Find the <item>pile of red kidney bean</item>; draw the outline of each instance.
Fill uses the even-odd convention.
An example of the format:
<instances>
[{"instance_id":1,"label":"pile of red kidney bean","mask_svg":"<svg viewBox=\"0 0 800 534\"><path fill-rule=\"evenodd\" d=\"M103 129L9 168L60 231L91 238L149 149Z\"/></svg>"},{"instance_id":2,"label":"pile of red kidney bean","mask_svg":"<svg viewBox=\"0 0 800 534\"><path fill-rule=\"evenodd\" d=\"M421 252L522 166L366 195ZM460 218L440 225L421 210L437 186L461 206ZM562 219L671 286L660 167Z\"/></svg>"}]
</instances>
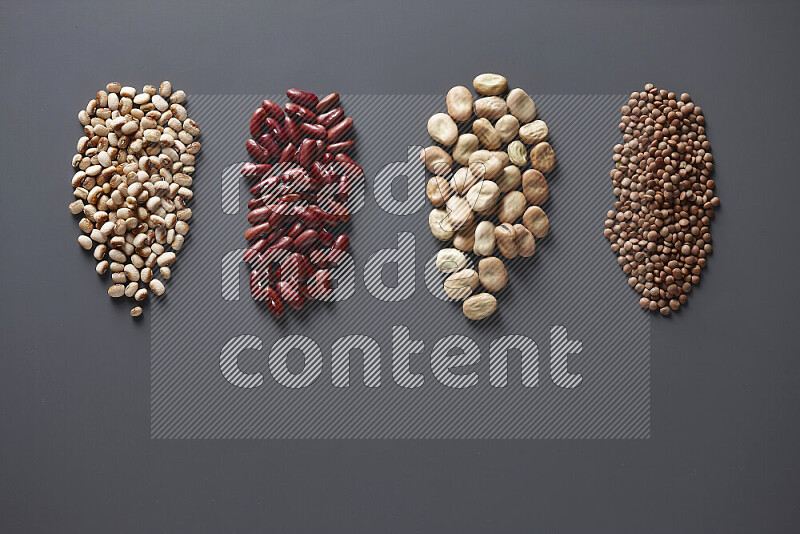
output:
<instances>
[{"instance_id":1,"label":"pile of red kidney bean","mask_svg":"<svg viewBox=\"0 0 800 534\"><path fill-rule=\"evenodd\" d=\"M349 237L336 228L350 220L348 205L353 184L363 178L363 171L346 153L354 149L354 141L348 138L352 135L353 120L345 116L337 92L320 99L312 93L290 88L286 93L289 100L283 109L269 99L253 112L250 122L251 139L246 141L246 149L255 162L242 164L241 175L258 181L250 190L252 197L248 204L250 228L244 234L250 245L244 255L244 260L251 265L250 288L252 297L258 301L264 301L273 316L282 317L285 305L300 311L308 301L328 298L332 295L331 272L343 258L349 246Z\"/></svg>"}]
</instances>

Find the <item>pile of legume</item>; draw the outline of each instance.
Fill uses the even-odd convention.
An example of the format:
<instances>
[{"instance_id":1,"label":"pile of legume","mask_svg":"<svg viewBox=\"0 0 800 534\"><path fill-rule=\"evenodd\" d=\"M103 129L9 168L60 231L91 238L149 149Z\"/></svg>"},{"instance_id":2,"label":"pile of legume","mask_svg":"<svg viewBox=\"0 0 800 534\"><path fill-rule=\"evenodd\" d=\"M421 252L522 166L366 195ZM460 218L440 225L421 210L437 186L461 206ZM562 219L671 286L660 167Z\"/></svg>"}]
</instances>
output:
<instances>
[{"instance_id":1,"label":"pile of legume","mask_svg":"<svg viewBox=\"0 0 800 534\"><path fill-rule=\"evenodd\" d=\"M610 173L617 201L608 213L604 233L609 240L631 287L641 294L640 306L667 316L686 302L693 285L699 283L701 272L712 250L710 221L719 202L714 192L713 160L705 129L705 119L701 108L692 102L689 93L678 95L647 84L642 92L633 92L628 103L621 108L622 117L619 128L623 134L621 143L614 147L615 168Z\"/></svg>"}]
</instances>

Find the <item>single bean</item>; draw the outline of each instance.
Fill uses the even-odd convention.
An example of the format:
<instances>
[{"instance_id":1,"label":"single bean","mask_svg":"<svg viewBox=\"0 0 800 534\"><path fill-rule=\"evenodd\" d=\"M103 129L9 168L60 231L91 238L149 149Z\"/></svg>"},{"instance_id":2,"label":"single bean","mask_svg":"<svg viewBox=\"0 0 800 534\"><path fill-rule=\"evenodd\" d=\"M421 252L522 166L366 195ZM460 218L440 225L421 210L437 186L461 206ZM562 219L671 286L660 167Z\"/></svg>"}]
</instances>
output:
<instances>
[{"instance_id":1,"label":"single bean","mask_svg":"<svg viewBox=\"0 0 800 534\"><path fill-rule=\"evenodd\" d=\"M497 310L497 301L495 297L489 293L481 293L469 297L465 300L462 306L462 310L465 316L471 320L481 320L489 316Z\"/></svg>"},{"instance_id":2,"label":"single bean","mask_svg":"<svg viewBox=\"0 0 800 534\"><path fill-rule=\"evenodd\" d=\"M265 125L265 119L267 118L267 114L264 108L260 107L255 110L252 114L250 121L250 133L254 138L260 135Z\"/></svg>"},{"instance_id":3,"label":"single bean","mask_svg":"<svg viewBox=\"0 0 800 534\"><path fill-rule=\"evenodd\" d=\"M287 97L292 101L307 108L315 108L319 102L318 97L313 93L294 88L286 90Z\"/></svg>"},{"instance_id":4,"label":"single bean","mask_svg":"<svg viewBox=\"0 0 800 534\"><path fill-rule=\"evenodd\" d=\"M508 282L508 274L502 260L496 257L487 257L480 260L478 267L480 281L484 288L490 293L494 293L504 288Z\"/></svg>"},{"instance_id":5,"label":"single bean","mask_svg":"<svg viewBox=\"0 0 800 534\"><path fill-rule=\"evenodd\" d=\"M448 297L455 300L462 300L466 298L477 288L479 281L478 274L472 269L463 269L448 276L444 283L444 290Z\"/></svg>"},{"instance_id":6,"label":"single bean","mask_svg":"<svg viewBox=\"0 0 800 534\"><path fill-rule=\"evenodd\" d=\"M465 87L461 86L457 86L450 89L446 96L446 104L449 115L457 122L463 122L467 121L472 117L473 105L473 98L471 92Z\"/></svg>"},{"instance_id":7,"label":"single bean","mask_svg":"<svg viewBox=\"0 0 800 534\"><path fill-rule=\"evenodd\" d=\"M326 112L334 107L338 103L339 99L339 94L334 92L325 96L317 103L315 111L318 115Z\"/></svg>"}]
</instances>

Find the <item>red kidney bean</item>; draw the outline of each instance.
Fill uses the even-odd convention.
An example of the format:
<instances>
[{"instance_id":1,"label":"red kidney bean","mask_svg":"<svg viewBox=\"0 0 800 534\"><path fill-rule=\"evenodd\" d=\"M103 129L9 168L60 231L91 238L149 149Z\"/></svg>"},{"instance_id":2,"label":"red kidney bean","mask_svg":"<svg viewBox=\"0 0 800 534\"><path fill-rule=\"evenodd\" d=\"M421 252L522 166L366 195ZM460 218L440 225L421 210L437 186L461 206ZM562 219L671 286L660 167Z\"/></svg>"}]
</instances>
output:
<instances>
[{"instance_id":1,"label":"red kidney bean","mask_svg":"<svg viewBox=\"0 0 800 534\"><path fill-rule=\"evenodd\" d=\"M267 194L256 198L254 198L248 201L248 209L253 210L261 207L273 202L277 196L274 194Z\"/></svg>"},{"instance_id":2,"label":"red kidney bean","mask_svg":"<svg viewBox=\"0 0 800 534\"><path fill-rule=\"evenodd\" d=\"M332 249L346 251L349 247L350 242L349 237L345 234L340 234L335 240L333 244Z\"/></svg>"},{"instance_id":3,"label":"red kidney bean","mask_svg":"<svg viewBox=\"0 0 800 534\"><path fill-rule=\"evenodd\" d=\"M295 145L290 142L284 148L279 159L279 163L287 163L292 162L296 151Z\"/></svg>"},{"instance_id":4,"label":"red kidney bean","mask_svg":"<svg viewBox=\"0 0 800 534\"><path fill-rule=\"evenodd\" d=\"M264 163L258 164L247 162L242 165L240 172L243 177L254 178L262 178L267 176L271 171L272 165Z\"/></svg>"},{"instance_id":5,"label":"red kidney bean","mask_svg":"<svg viewBox=\"0 0 800 534\"><path fill-rule=\"evenodd\" d=\"M280 267L278 275L278 279L285 281L303 281L310 277L314 272L314 268L309 260L304 254L297 252L292 252L280 263Z\"/></svg>"},{"instance_id":6,"label":"red kidney bean","mask_svg":"<svg viewBox=\"0 0 800 534\"><path fill-rule=\"evenodd\" d=\"M321 222L319 217L314 209L316 206L310 205L305 207L301 210L299 210L297 215L299 220L308 228L316 228L320 226Z\"/></svg>"},{"instance_id":7,"label":"red kidney bean","mask_svg":"<svg viewBox=\"0 0 800 534\"><path fill-rule=\"evenodd\" d=\"M259 255L258 261L262 269L267 268L264 266L278 265L291 253L291 249L271 247L269 247ZM275 275L275 269L269 271L271 276ZM270 283L274 283L274 279L270 279Z\"/></svg>"},{"instance_id":8,"label":"red kidney bean","mask_svg":"<svg viewBox=\"0 0 800 534\"><path fill-rule=\"evenodd\" d=\"M281 152L280 148L273 138L270 133L266 133L259 137L258 144L264 148L268 152L271 159L279 156Z\"/></svg>"},{"instance_id":9,"label":"red kidney bean","mask_svg":"<svg viewBox=\"0 0 800 534\"><path fill-rule=\"evenodd\" d=\"M315 161L310 168L311 175L319 182L321 186L325 186L335 182L337 179L336 175L329 166L324 165L319 161Z\"/></svg>"},{"instance_id":10,"label":"red kidney bean","mask_svg":"<svg viewBox=\"0 0 800 534\"><path fill-rule=\"evenodd\" d=\"M269 161L271 159L269 151L262 147L259 143L252 139L246 140L246 147L247 151L252 157L258 161L263 162Z\"/></svg>"},{"instance_id":11,"label":"red kidney bean","mask_svg":"<svg viewBox=\"0 0 800 534\"><path fill-rule=\"evenodd\" d=\"M339 94L334 92L325 96L316 104L316 108L315 110L317 114L325 113L332 108L338 103L339 99Z\"/></svg>"},{"instance_id":12,"label":"red kidney bean","mask_svg":"<svg viewBox=\"0 0 800 534\"><path fill-rule=\"evenodd\" d=\"M344 141L330 144L327 146L328 152L335 154L348 151L352 149L355 144L353 140Z\"/></svg>"},{"instance_id":13,"label":"red kidney bean","mask_svg":"<svg viewBox=\"0 0 800 534\"><path fill-rule=\"evenodd\" d=\"M321 159L327 149L327 143L320 139L319 138L316 142L315 160Z\"/></svg>"},{"instance_id":14,"label":"red kidney bean","mask_svg":"<svg viewBox=\"0 0 800 534\"><path fill-rule=\"evenodd\" d=\"M258 225L250 227L245 233L245 240L250 241L257 239L266 235L269 233L271 227L270 227L269 223L263 223Z\"/></svg>"},{"instance_id":15,"label":"red kidney bean","mask_svg":"<svg viewBox=\"0 0 800 534\"><path fill-rule=\"evenodd\" d=\"M282 109L276 104L270 100L262 100L262 108L266 113L266 115L280 121L284 119L284 113Z\"/></svg>"},{"instance_id":16,"label":"red kidney bean","mask_svg":"<svg viewBox=\"0 0 800 534\"><path fill-rule=\"evenodd\" d=\"M250 263L256 260L262 251L266 249L267 245L267 241L265 238L261 238L251 245L243 254L243 261Z\"/></svg>"},{"instance_id":17,"label":"red kidney bean","mask_svg":"<svg viewBox=\"0 0 800 534\"><path fill-rule=\"evenodd\" d=\"M287 233L287 236L295 240L306 228L302 221L298 221L291 227Z\"/></svg>"},{"instance_id":18,"label":"red kidney bean","mask_svg":"<svg viewBox=\"0 0 800 534\"><path fill-rule=\"evenodd\" d=\"M250 189L251 195L255 197L264 195L275 191L280 183L280 176L271 176L260 181Z\"/></svg>"},{"instance_id":19,"label":"red kidney bean","mask_svg":"<svg viewBox=\"0 0 800 534\"><path fill-rule=\"evenodd\" d=\"M266 292L261 282L262 275L259 270L253 269L250 274L250 289L252 298L257 301L261 301L265 300L266 296Z\"/></svg>"},{"instance_id":20,"label":"red kidney bean","mask_svg":"<svg viewBox=\"0 0 800 534\"><path fill-rule=\"evenodd\" d=\"M266 288L265 293L265 299L267 307L270 312L274 317L279 318L283 316L284 311L284 307L282 302L276 291L271 288Z\"/></svg>"},{"instance_id":21,"label":"red kidney bean","mask_svg":"<svg viewBox=\"0 0 800 534\"><path fill-rule=\"evenodd\" d=\"M294 88L293 88L286 91L287 97L293 102L310 109L315 108L319 101L318 97L313 93Z\"/></svg>"},{"instance_id":22,"label":"red kidney bean","mask_svg":"<svg viewBox=\"0 0 800 534\"><path fill-rule=\"evenodd\" d=\"M301 310L305 304L305 299L298 293L296 281L294 284L283 281L277 283L277 291L279 296L287 305L296 310Z\"/></svg>"},{"instance_id":23,"label":"red kidney bean","mask_svg":"<svg viewBox=\"0 0 800 534\"><path fill-rule=\"evenodd\" d=\"M306 170L298 167L293 167L286 170L280 175L281 179L284 183L293 183L309 175Z\"/></svg>"},{"instance_id":24,"label":"red kidney bean","mask_svg":"<svg viewBox=\"0 0 800 534\"><path fill-rule=\"evenodd\" d=\"M351 179L355 180L363 177L363 169L350 158L347 154L341 153L335 155L335 160L344 173L349 175Z\"/></svg>"},{"instance_id":25,"label":"red kidney bean","mask_svg":"<svg viewBox=\"0 0 800 534\"><path fill-rule=\"evenodd\" d=\"M324 206L323 207L327 212L335 216L339 220L343 222L348 222L350 217L349 210L344 206L338 202L334 200L329 198L325 198L323 202Z\"/></svg>"},{"instance_id":26,"label":"red kidney bean","mask_svg":"<svg viewBox=\"0 0 800 534\"><path fill-rule=\"evenodd\" d=\"M323 156L320 161L325 165L329 165L334 162L334 155L328 152L326 152Z\"/></svg>"},{"instance_id":27,"label":"red kidney bean","mask_svg":"<svg viewBox=\"0 0 800 534\"><path fill-rule=\"evenodd\" d=\"M317 214L319 217L322 224L327 227L333 227L337 225L340 219L334 214L328 212L318 207Z\"/></svg>"},{"instance_id":28,"label":"red kidney bean","mask_svg":"<svg viewBox=\"0 0 800 534\"><path fill-rule=\"evenodd\" d=\"M302 232L294 241L294 250L300 252L304 252L316 245L318 242L318 232L313 229L307 229Z\"/></svg>"},{"instance_id":29,"label":"red kidney bean","mask_svg":"<svg viewBox=\"0 0 800 534\"><path fill-rule=\"evenodd\" d=\"M327 131L327 141L329 144L339 140L346 136L349 132L353 125L353 119L348 117Z\"/></svg>"},{"instance_id":30,"label":"red kidney bean","mask_svg":"<svg viewBox=\"0 0 800 534\"><path fill-rule=\"evenodd\" d=\"M303 139L303 140L300 146L299 155L299 159L298 164L305 168L309 168L313 161L316 149L316 144L314 140L310 139Z\"/></svg>"},{"instance_id":31,"label":"red kidney bean","mask_svg":"<svg viewBox=\"0 0 800 534\"><path fill-rule=\"evenodd\" d=\"M263 130L267 116L266 111L262 108L257 108L252 114L249 127L251 135L255 137L259 136Z\"/></svg>"},{"instance_id":32,"label":"red kidney bean","mask_svg":"<svg viewBox=\"0 0 800 534\"><path fill-rule=\"evenodd\" d=\"M339 180L337 189L336 194L336 199L338 202L345 203L349 200L350 196L350 179L346 175L342 175Z\"/></svg>"},{"instance_id":33,"label":"red kidney bean","mask_svg":"<svg viewBox=\"0 0 800 534\"><path fill-rule=\"evenodd\" d=\"M324 268L328 267L328 251L324 249L314 249L309 252L309 258L311 262L319 268Z\"/></svg>"},{"instance_id":34,"label":"red kidney bean","mask_svg":"<svg viewBox=\"0 0 800 534\"><path fill-rule=\"evenodd\" d=\"M287 143L288 137L285 131L278 121L268 116L265 120L266 131L271 134L273 138L277 143L279 145L283 145Z\"/></svg>"},{"instance_id":35,"label":"red kidney bean","mask_svg":"<svg viewBox=\"0 0 800 534\"><path fill-rule=\"evenodd\" d=\"M266 237L266 245L269 247L274 246L277 242L277 241L283 237L287 234L287 230L285 227L281 227L274 230Z\"/></svg>"},{"instance_id":36,"label":"red kidney bean","mask_svg":"<svg viewBox=\"0 0 800 534\"><path fill-rule=\"evenodd\" d=\"M316 114L306 107L291 102L287 102L284 107L287 116L299 122L309 122L316 123L317 119Z\"/></svg>"},{"instance_id":37,"label":"red kidney bean","mask_svg":"<svg viewBox=\"0 0 800 534\"><path fill-rule=\"evenodd\" d=\"M330 128L336 124L344 118L344 112L342 108L335 108L330 111L322 115L318 116L317 120L318 124L319 124L326 128Z\"/></svg>"},{"instance_id":38,"label":"red kidney bean","mask_svg":"<svg viewBox=\"0 0 800 534\"><path fill-rule=\"evenodd\" d=\"M317 269L309 282L309 293L313 298L318 300L330 297L333 292L333 287L331 279L330 271L326 269Z\"/></svg>"},{"instance_id":39,"label":"red kidney bean","mask_svg":"<svg viewBox=\"0 0 800 534\"><path fill-rule=\"evenodd\" d=\"M285 236L277 240L270 248L272 249L276 249L291 250L293 247L293 238Z\"/></svg>"},{"instance_id":40,"label":"red kidney bean","mask_svg":"<svg viewBox=\"0 0 800 534\"><path fill-rule=\"evenodd\" d=\"M306 138L321 139L325 139L328 133L324 127L320 125L316 124L304 123L299 124L299 129L302 135Z\"/></svg>"},{"instance_id":41,"label":"red kidney bean","mask_svg":"<svg viewBox=\"0 0 800 534\"><path fill-rule=\"evenodd\" d=\"M284 120L283 126L286 133L290 141L295 145L299 145L300 141L302 137L301 133L293 119L287 116Z\"/></svg>"},{"instance_id":42,"label":"red kidney bean","mask_svg":"<svg viewBox=\"0 0 800 534\"><path fill-rule=\"evenodd\" d=\"M322 247L326 248L331 247L335 239L335 237L329 232L323 228L318 229L318 237L319 243Z\"/></svg>"},{"instance_id":43,"label":"red kidney bean","mask_svg":"<svg viewBox=\"0 0 800 534\"><path fill-rule=\"evenodd\" d=\"M273 213L274 208L274 204L264 206L260 207L253 210L248 214L247 219L250 224L255 224L263 222L269 220Z\"/></svg>"},{"instance_id":44,"label":"red kidney bean","mask_svg":"<svg viewBox=\"0 0 800 534\"><path fill-rule=\"evenodd\" d=\"M299 193L289 193L284 195L283 195L277 199L277 203L285 203L283 204L292 203L296 203L300 201L302 197Z\"/></svg>"}]
</instances>

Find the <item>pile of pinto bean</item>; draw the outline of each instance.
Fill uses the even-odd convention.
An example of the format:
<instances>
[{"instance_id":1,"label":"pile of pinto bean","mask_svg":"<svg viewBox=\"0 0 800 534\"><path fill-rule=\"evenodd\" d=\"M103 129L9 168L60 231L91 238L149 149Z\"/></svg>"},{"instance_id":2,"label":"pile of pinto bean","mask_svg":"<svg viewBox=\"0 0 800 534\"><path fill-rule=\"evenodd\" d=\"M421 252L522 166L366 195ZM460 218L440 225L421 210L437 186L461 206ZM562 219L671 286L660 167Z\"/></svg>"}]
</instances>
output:
<instances>
[{"instance_id":1,"label":"pile of pinto bean","mask_svg":"<svg viewBox=\"0 0 800 534\"><path fill-rule=\"evenodd\" d=\"M242 176L259 181L251 188L248 221L251 225L244 235L250 244L243 258L251 265L250 287L252 298L263 301L275 317L282 317L286 305L300 311L309 301L330 299L334 291L331 281L331 271L342 261L349 246L349 238L340 227L350 219L348 204L354 183L363 179L363 170L346 154L354 149L354 140L348 139L352 134L353 120L345 116L337 92L320 99L312 93L290 88L286 93L289 100L282 108L269 99L253 112L250 123L251 138L246 141L246 149L255 162L244 164L241 169Z\"/></svg>"}]
</instances>

